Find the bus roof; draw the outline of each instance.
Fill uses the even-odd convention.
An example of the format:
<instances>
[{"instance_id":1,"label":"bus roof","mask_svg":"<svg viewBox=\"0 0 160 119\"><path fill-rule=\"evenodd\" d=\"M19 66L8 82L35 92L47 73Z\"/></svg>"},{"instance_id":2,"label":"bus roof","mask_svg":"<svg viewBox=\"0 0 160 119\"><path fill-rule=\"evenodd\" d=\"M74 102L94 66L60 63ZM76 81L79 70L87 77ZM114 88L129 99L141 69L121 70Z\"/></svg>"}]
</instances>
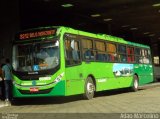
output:
<instances>
[{"instance_id":1,"label":"bus roof","mask_svg":"<svg viewBox=\"0 0 160 119\"><path fill-rule=\"evenodd\" d=\"M59 28L65 32L75 34L86 36L99 39L107 40L112 42L116 42L125 44L132 45L139 47L150 48L148 45L146 45L138 43L132 42L125 40L122 38L118 37L105 34L99 34L101 33L96 34L83 31L74 29L69 27L60 26Z\"/></svg>"}]
</instances>

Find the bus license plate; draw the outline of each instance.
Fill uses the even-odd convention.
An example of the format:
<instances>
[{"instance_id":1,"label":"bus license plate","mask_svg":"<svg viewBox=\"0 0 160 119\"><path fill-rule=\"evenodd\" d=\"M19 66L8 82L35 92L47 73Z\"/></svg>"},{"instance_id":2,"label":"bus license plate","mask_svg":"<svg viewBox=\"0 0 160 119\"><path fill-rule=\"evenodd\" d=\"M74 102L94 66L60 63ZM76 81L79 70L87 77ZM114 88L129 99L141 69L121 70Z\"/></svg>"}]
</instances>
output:
<instances>
[{"instance_id":1,"label":"bus license plate","mask_svg":"<svg viewBox=\"0 0 160 119\"><path fill-rule=\"evenodd\" d=\"M37 88L30 88L30 92L38 92L40 90Z\"/></svg>"}]
</instances>

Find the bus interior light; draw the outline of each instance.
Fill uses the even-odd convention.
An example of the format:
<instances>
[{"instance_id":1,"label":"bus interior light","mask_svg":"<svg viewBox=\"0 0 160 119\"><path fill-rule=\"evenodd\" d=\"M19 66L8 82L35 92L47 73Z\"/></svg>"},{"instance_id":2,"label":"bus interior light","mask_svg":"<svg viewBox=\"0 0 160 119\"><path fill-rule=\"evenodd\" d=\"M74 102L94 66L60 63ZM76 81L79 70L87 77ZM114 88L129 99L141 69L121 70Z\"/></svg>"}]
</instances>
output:
<instances>
[{"instance_id":1,"label":"bus interior light","mask_svg":"<svg viewBox=\"0 0 160 119\"><path fill-rule=\"evenodd\" d=\"M75 6L74 5L69 3L67 4L60 5L63 6L61 7L67 8Z\"/></svg>"},{"instance_id":2,"label":"bus interior light","mask_svg":"<svg viewBox=\"0 0 160 119\"><path fill-rule=\"evenodd\" d=\"M154 7L160 7L160 3L156 3L156 4L151 5Z\"/></svg>"},{"instance_id":3,"label":"bus interior light","mask_svg":"<svg viewBox=\"0 0 160 119\"><path fill-rule=\"evenodd\" d=\"M102 15L98 14L92 14L91 17L100 17Z\"/></svg>"}]
</instances>

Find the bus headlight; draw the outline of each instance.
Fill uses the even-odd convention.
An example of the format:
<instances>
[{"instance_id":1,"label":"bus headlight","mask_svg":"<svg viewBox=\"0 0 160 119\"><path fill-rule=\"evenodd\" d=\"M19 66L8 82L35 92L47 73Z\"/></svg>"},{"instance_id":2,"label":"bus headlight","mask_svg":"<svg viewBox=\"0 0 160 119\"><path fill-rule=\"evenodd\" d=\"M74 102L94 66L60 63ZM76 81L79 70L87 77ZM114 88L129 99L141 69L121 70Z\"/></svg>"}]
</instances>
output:
<instances>
[{"instance_id":1,"label":"bus headlight","mask_svg":"<svg viewBox=\"0 0 160 119\"><path fill-rule=\"evenodd\" d=\"M58 76L55 78L54 83L58 83L62 78L64 76L64 72L62 73Z\"/></svg>"}]
</instances>

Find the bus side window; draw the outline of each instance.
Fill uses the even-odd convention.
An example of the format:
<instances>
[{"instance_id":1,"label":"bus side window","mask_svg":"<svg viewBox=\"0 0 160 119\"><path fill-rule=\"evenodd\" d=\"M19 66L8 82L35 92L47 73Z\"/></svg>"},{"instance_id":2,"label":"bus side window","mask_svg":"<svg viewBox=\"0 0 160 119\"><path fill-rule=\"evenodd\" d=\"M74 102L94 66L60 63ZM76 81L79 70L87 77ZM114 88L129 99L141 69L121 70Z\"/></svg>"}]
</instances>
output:
<instances>
[{"instance_id":1,"label":"bus side window","mask_svg":"<svg viewBox=\"0 0 160 119\"><path fill-rule=\"evenodd\" d=\"M132 47L127 47L127 62L129 63L133 63L135 59L134 58L134 48Z\"/></svg>"},{"instance_id":2,"label":"bus side window","mask_svg":"<svg viewBox=\"0 0 160 119\"><path fill-rule=\"evenodd\" d=\"M118 57L120 62L122 62L126 63L127 61L127 56L126 52L127 54L126 50L126 46L124 45L119 44L118 47L118 51L119 57Z\"/></svg>"},{"instance_id":3,"label":"bus side window","mask_svg":"<svg viewBox=\"0 0 160 119\"><path fill-rule=\"evenodd\" d=\"M105 46L105 42L99 41L95 41L96 50L95 55L96 53L96 60L101 61L105 61L106 58L105 57L106 51Z\"/></svg>"},{"instance_id":4,"label":"bus side window","mask_svg":"<svg viewBox=\"0 0 160 119\"><path fill-rule=\"evenodd\" d=\"M90 49L86 49L84 53L84 58L88 60L94 60L94 54Z\"/></svg>"},{"instance_id":5,"label":"bus side window","mask_svg":"<svg viewBox=\"0 0 160 119\"><path fill-rule=\"evenodd\" d=\"M148 57L149 63L152 63L151 60L152 62L151 57L151 53L149 49L147 50L148 54Z\"/></svg>"},{"instance_id":6,"label":"bus side window","mask_svg":"<svg viewBox=\"0 0 160 119\"><path fill-rule=\"evenodd\" d=\"M70 59L71 57L71 51L70 42L72 41L68 40L65 40L65 52L66 54L65 55L66 59Z\"/></svg>"},{"instance_id":7,"label":"bus side window","mask_svg":"<svg viewBox=\"0 0 160 119\"><path fill-rule=\"evenodd\" d=\"M79 45L78 41L73 40L71 41L72 53L72 57L74 61L78 61L80 59L79 52Z\"/></svg>"},{"instance_id":8,"label":"bus side window","mask_svg":"<svg viewBox=\"0 0 160 119\"><path fill-rule=\"evenodd\" d=\"M140 48L135 48L134 52L135 56L135 62L138 63L142 63L141 54Z\"/></svg>"},{"instance_id":9,"label":"bus side window","mask_svg":"<svg viewBox=\"0 0 160 119\"><path fill-rule=\"evenodd\" d=\"M148 64L150 63L149 60L150 55L149 57L149 51L146 49L144 49L144 50L143 63Z\"/></svg>"},{"instance_id":10,"label":"bus side window","mask_svg":"<svg viewBox=\"0 0 160 119\"><path fill-rule=\"evenodd\" d=\"M115 61L115 59L114 54L109 54L110 58L110 61Z\"/></svg>"},{"instance_id":11,"label":"bus side window","mask_svg":"<svg viewBox=\"0 0 160 119\"><path fill-rule=\"evenodd\" d=\"M106 57L105 54L97 53L96 55L96 59L100 61L105 61Z\"/></svg>"},{"instance_id":12,"label":"bus side window","mask_svg":"<svg viewBox=\"0 0 160 119\"><path fill-rule=\"evenodd\" d=\"M113 62L117 60L117 52L116 54L117 50L116 45L112 43L108 43L106 44L107 50L107 55L108 53L107 58L107 60Z\"/></svg>"},{"instance_id":13,"label":"bus side window","mask_svg":"<svg viewBox=\"0 0 160 119\"><path fill-rule=\"evenodd\" d=\"M80 54L79 45L79 41L75 40L72 38L67 37L65 40L65 52L66 64L69 65L73 65L79 63L80 63Z\"/></svg>"},{"instance_id":14,"label":"bus side window","mask_svg":"<svg viewBox=\"0 0 160 119\"><path fill-rule=\"evenodd\" d=\"M90 59L91 55L91 51L89 49L85 51L84 54L84 58L86 59Z\"/></svg>"},{"instance_id":15,"label":"bus side window","mask_svg":"<svg viewBox=\"0 0 160 119\"><path fill-rule=\"evenodd\" d=\"M91 40L86 39L82 39L83 53L84 59L87 60L94 60L95 58L93 50L93 41Z\"/></svg>"}]
</instances>

